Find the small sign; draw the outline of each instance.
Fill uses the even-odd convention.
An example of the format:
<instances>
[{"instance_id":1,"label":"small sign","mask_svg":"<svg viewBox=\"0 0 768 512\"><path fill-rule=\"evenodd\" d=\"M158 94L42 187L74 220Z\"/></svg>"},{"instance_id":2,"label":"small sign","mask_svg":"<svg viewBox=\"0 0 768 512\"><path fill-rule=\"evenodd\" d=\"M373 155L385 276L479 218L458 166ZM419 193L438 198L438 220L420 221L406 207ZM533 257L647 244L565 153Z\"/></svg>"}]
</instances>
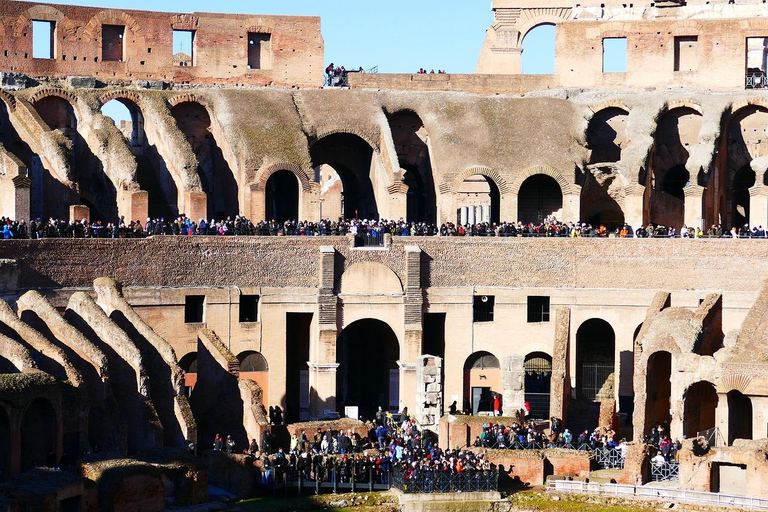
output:
<instances>
[{"instance_id":1,"label":"small sign","mask_svg":"<svg viewBox=\"0 0 768 512\"><path fill-rule=\"evenodd\" d=\"M345 411L344 409L345 415L346 417L357 420L359 419L359 406L345 406Z\"/></svg>"}]
</instances>

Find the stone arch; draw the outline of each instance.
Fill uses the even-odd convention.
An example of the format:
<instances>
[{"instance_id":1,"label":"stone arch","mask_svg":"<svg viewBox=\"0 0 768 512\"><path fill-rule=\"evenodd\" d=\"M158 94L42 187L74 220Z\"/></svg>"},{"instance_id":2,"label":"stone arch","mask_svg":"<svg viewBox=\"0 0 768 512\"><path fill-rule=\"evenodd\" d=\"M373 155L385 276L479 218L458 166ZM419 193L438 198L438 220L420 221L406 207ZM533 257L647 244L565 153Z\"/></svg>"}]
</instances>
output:
<instances>
[{"instance_id":1,"label":"stone arch","mask_svg":"<svg viewBox=\"0 0 768 512\"><path fill-rule=\"evenodd\" d=\"M574 194L578 193L578 185L570 183L560 172L553 168L548 166L534 166L520 173L510 187L509 192L515 195L519 194L520 189L523 183L530 177L539 174L543 174L551 177L555 179L559 185L564 195L569 194Z\"/></svg>"},{"instance_id":2,"label":"stone arch","mask_svg":"<svg viewBox=\"0 0 768 512\"><path fill-rule=\"evenodd\" d=\"M0 90L0 98L6 105L8 112L14 111L16 107L16 101L15 97L8 93L4 91Z\"/></svg>"},{"instance_id":3,"label":"stone arch","mask_svg":"<svg viewBox=\"0 0 768 512\"><path fill-rule=\"evenodd\" d=\"M699 380L687 386L683 394L683 435L691 438L696 436L698 432L703 432L715 426L716 410L719 400L714 383L707 380Z\"/></svg>"},{"instance_id":4,"label":"stone arch","mask_svg":"<svg viewBox=\"0 0 768 512\"><path fill-rule=\"evenodd\" d=\"M60 413L51 401L44 397L38 397L29 403L21 415L21 451L22 457L20 470L25 471L35 466L49 466L58 464L58 424L60 420ZM54 460L50 459L52 455Z\"/></svg>"},{"instance_id":5,"label":"stone arch","mask_svg":"<svg viewBox=\"0 0 768 512\"><path fill-rule=\"evenodd\" d=\"M98 97L98 107L100 108L113 99L126 99L131 101L141 108L143 108L143 103L142 96L135 92L123 90L112 90Z\"/></svg>"},{"instance_id":6,"label":"stone arch","mask_svg":"<svg viewBox=\"0 0 768 512\"><path fill-rule=\"evenodd\" d=\"M23 37L24 32L30 28L30 24L33 20L50 21L56 22L58 30L65 30L67 37L74 32L74 24L66 16L66 15L51 5L34 5L18 16L14 32L14 37L19 38Z\"/></svg>"},{"instance_id":7,"label":"stone arch","mask_svg":"<svg viewBox=\"0 0 768 512\"><path fill-rule=\"evenodd\" d=\"M473 166L466 169L455 178L452 185L451 190L454 191L458 190L459 186L468 178L474 175L482 175L494 182L500 193L506 193L512 191L505 178L497 171L485 166Z\"/></svg>"},{"instance_id":8,"label":"stone arch","mask_svg":"<svg viewBox=\"0 0 768 512\"><path fill-rule=\"evenodd\" d=\"M305 170L303 170L298 164L280 162L263 166L256 171L253 185L258 190L264 190L267 182L271 175L282 170L288 171L295 175L300 184L301 188L303 192L310 192L312 189L312 181Z\"/></svg>"},{"instance_id":9,"label":"stone arch","mask_svg":"<svg viewBox=\"0 0 768 512\"><path fill-rule=\"evenodd\" d=\"M752 382L752 376L733 374L732 375L728 375L722 378L718 387L718 393L727 393L731 391L738 391L743 394L747 394L747 390Z\"/></svg>"},{"instance_id":10,"label":"stone arch","mask_svg":"<svg viewBox=\"0 0 768 512\"><path fill-rule=\"evenodd\" d=\"M53 87L45 87L36 91L29 99L30 103L34 105L38 101L46 97L53 96L57 96L69 102L74 107L78 101L78 97L71 93L62 89Z\"/></svg>"},{"instance_id":11,"label":"stone arch","mask_svg":"<svg viewBox=\"0 0 768 512\"><path fill-rule=\"evenodd\" d=\"M362 139L370 145L374 152L380 152L380 145L372 139L370 135L362 131L355 128L338 128L336 129L330 129L319 132L313 137L313 143L314 143L328 136L336 134L347 134L354 135Z\"/></svg>"},{"instance_id":12,"label":"stone arch","mask_svg":"<svg viewBox=\"0 0 768 512\"><path fill-rule=\"evenodd\" d=\"M675 23L674 29L673 27L672 31L672 35L677 36L696 36L700 34L703 30L703 26L701 22L697 20L680 20Z\"/></svg>"},{"instance_id":13,"label":"stone arch","mask_svg":"<svg viewBox=\"0 0 768 512\"><path fill-rule=\"evenodd\" d=\"M394 271L389 267L381 263L373 262L360 262L352 265L343 272L339 281L338 290L338 294L373 295L403 295L403 287L400 279Z\"/></svg>"},{"instance_id":14,"label":"stone arch","mask_svg":"<svg viewBox=\"0 0 768 512\"><path fill-rule=\"evenodd\" d=\"M751 106L755 106L762 107L768 109L768 99L763 98L759 97L753 97L749 98L743 99L731 103L730 108L731 114L731 118L740 110L746 107Z\"/></svg>"},{"instance_id":15,"label":"stone arch","mask_svg":"<svg viewBox=\"0 0 768 512\"><path fill-rule=\"evenodd\" d=\"M127 13L121 10L110 9L101 11L93 16L82 30L82 36L84 41L89 42L96 38L100 32L101 25L106 24L124 25L131 30L133 37L137 39L137 44L143 47L145 38L143 29L139 23L131 16Z\"/></svg>"},{"instance_id":16,"label":"stone arch","mask_svg":"<svg viewBox=\"0 0 768 512\"><path fill-rule=\"evenodd\" d=\"M474 166L467 169L458 175L450 187L446 187L445 183L440 187L441 191L452 190L453 194L452 198L457 224L473 224L485 222L495 223L509 219L509 212L508 183L496 170L483 166ZM483 177L484 183L479 183L472 177Z\"/></svg>"},{"instance_id":17,"label":"stone arch","mask_svg":"<svg viewBox=\"0 0 768 512\"><path fill-rule=\"evenodd\" d=\"M666 101L662 109L659 111L658 118L660 118L664 115L676 109L680 108L684 108L689 109L694 111L700 115L703 115L702 107L694 101L689 99L675 99Z\"/></svg>"},{"instance_id":18,"label":"stone arch","mask_svg":"<svg viewBox=\"0 0 768 512\"><path fill-rule=\"evenodd\" d=\"M627 106L625 103L618 100L609 100L590 106L591 114L587 116L587 121L591 120L593 116L603 110L610 108L614 108L622 110L628 114L631 110L631 107Z\"/></svg>"},{"instance_id":19,"label":"stone arch","mask_svg":"<svg viewBox=\"0 0 768 512\"><path fill-rule=\"evenodd\" d=\"M480 412L488 412L493 411L494 401L494 394L502 393L502 380L500 360L492 352L478 351L468 355L463 364L463 389L464 399L463 410L469 410L474 415Z\"/></svg>"},{"instance_id":20,"label":"stone arch","mask_svg":"<svg viewBox=\"0 0 768 512\"><path fill-rule=\"evenodd\" d=\"M533 17L521 22L518 20L518 28L519 32L518 47L522 47L522 43L529 32L541 25L552 25L556 26L566 21L568 17L566 13L559 14L555 12L538 12ZM537 9L534 11L542 11Z\"/></svg>"},{"instance_id":21,"label":"stone arch","mask_svg":"<svg viewBox=\"0 0 768 512\"><path fill-rule=\"evenodd\" d=\"M206 108L211 116L212 110L210 106L206 100L200 96L193 93L182 93L172 97L167 100L170 107L173 107L181 103L188 102L197 103L201 105Z\"/></svg>"}]
</instances>

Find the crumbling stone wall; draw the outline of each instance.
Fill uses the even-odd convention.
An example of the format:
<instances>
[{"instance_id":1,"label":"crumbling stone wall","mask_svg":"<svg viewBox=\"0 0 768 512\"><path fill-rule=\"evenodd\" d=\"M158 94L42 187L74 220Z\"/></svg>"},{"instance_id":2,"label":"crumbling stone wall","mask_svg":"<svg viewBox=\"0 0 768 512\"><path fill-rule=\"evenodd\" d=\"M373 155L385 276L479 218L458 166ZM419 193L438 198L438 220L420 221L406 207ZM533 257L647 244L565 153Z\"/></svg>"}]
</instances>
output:
<instances>
[{"instance_id":1,"label":"crumbling stone wall","mask_svg":"<svg viewBox=\"0 0 768 512\"><path fill-rule=\"evenodd\" d=\"M443 389L442 358L428 355L421 356L416 368L416 405L415 416L421 427L436 432L438 428L439 420L443 412Z\"/></svg>"}]
</instances>

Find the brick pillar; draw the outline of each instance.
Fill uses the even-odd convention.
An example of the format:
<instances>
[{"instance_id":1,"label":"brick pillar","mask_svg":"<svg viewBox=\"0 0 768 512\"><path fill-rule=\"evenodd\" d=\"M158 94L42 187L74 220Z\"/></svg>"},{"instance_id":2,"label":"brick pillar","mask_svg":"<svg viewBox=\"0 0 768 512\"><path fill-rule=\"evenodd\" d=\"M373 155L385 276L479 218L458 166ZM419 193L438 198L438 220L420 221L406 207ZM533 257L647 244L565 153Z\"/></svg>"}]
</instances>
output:
<instances>
[{"instance_id":1,"label":"brick pillar","mask_svg":"<svg viewBox=\"0 0 768 512\"><path fill-rule=\"evenodd\" d=\"M185 211L181 212L186 214L188 218L193 219L197 222L202 218L208 219L207 210L207 195L203 192L198 192L188 191L184 193L184 197L183 206ZM182 208L180 204L180 209Z\"/></svg>"},{"instance_id":2,"label":"brick pillar","mask_svg":"<svg viewBox=\"0 0 768 512\"><path fill-rule=\"evenodd\" d=\"M580 200L581 187L572 184L571 187L575 192L568 194L563 194L563 207L562 222L577 222L585 219L581 219Z\"/></svg>"},{"instance_id":3,"label":"brick pillar","mask_svg":"<svg viewBox=\"0 0 768 512\"><path fill-rule=\"evenodd\" d=\"M395 182L387 188L388 194L388 218L392 219L407 218L407 194L408 186L401 182ZM410 221L414 219L406 219Z\"/></svg>"},{"instance_id":4,"label":"brick pillar","mask_svg":"<svg viewBox=\"0 0 768 512\"><path fill-rule=\"evenodd\" d=\"M405 246L406 270L404 289L404 315L405 333L400 355L400 408L407 406L412 412L418 404L417 397L419 386L416 371L422 354L423 328L422 320L423 294L421 287L421 249L417 246Z\"/></svg>"},{"instance_id":5,"label":"brick pillar","mask_svg":"<svg viewBox=\"0 0 768 512\"><path fill-rule=\"evenodd\" d=\"M704 215L702 198L704 193L704 187L697 185L689 185L684 188L685 205L684 220L687 227L692 228L704 227L702 224L703 215ZM677 231L681 228L675 226L674 226Z\"/></svg>"},{"instance_id":6,"label":"brick pillar","mask_svg":"<svg viewBox=\"0 0 768 512\"><path fill-rule=\"evenodd\" d=\"M515 416L516 411L523 409L525 400L524 380L525 376L524 361L524 356L520 355L503 356L502 369L502 414L505 416Z\"/></svg>"},{"instance_id":7,"label":"brick pillar","mask_svg":"<svg viewBox=\"0 0 768 512\"><path fill-rule=\"evenodd\" d=\"M569 357L570 323L570 308L564 307L557 307L555 314L555 338L553 348L550 401L550 416L561 418L565 424L567 417L567 405L570 392Z\"/></svg>"},{"instance_id":8,"label":"brick pillar","mask_svg":"<svg viewBox=\"0 0 768 512\"><path fill-rule=\"evenodd\" d=\"M71 221L80 220L84 219L90 221L90 211L89 207L82 205L69 205L69 220Z\"/></svg>"},{"instance_id":9,"label":"brick pillar","mask_svg":"<svg viewBox=\"0 0 768 512\"><path fill-rule=\"evenodd\" d=\"M148 217L148 192L143 190L133 189L118 189L117 194L118 216L124 216L127 225L132 220L139 220L143 222ZM138 187L138 183L134 186ZM103 221L106 219L100 219Z\"/></svg>"},{"instance_id":10,"label":"brick pillar","mask_svg":"<svg viewBox=\"0 0 768 512\"><path fill-rule=\"evenodd\" d=\"M417 420L421 426L434 432L438 432L438 425L443 407L442 359L436 356L424 355L419 358L416 370L416 407L414 411Z\"/></svg>"},{"instance_id":11,"label":"brick pillar","mask_svg":"<svg viewBox=\"0 0 768 512\"><path fill-rule=\"evenodd\" d=\"M321 417L325 409L336 410L336 374L338 366L336 359L337 325L337 298L334 293L335 273L335 262L336 250L331 246L320 246L319 287L317 298L318 310L318 337L310 339L310 359L308 363L310 374L310 417L315 418Z\"/></svg>"}]
</instances>

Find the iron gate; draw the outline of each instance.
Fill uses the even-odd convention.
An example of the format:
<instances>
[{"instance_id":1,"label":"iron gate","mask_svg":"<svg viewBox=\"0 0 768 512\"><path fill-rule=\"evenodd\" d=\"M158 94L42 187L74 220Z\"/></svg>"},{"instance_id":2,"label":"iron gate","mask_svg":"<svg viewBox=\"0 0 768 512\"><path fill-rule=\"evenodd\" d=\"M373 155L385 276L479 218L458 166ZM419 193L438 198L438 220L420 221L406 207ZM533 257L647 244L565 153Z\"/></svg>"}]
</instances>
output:
<instances>
[{"instance_id":1,"label":"iron gate","mask_svg":"<svg viewBox=\"0 0 768 512\"><path fill-rule=\"evenodd\" d=\"M608 378L615 370L614 364L588 363L582 363L579 382L580 397L591 400L595 400L599 392L602 388Z\"/></svg>"}]
</instances>

